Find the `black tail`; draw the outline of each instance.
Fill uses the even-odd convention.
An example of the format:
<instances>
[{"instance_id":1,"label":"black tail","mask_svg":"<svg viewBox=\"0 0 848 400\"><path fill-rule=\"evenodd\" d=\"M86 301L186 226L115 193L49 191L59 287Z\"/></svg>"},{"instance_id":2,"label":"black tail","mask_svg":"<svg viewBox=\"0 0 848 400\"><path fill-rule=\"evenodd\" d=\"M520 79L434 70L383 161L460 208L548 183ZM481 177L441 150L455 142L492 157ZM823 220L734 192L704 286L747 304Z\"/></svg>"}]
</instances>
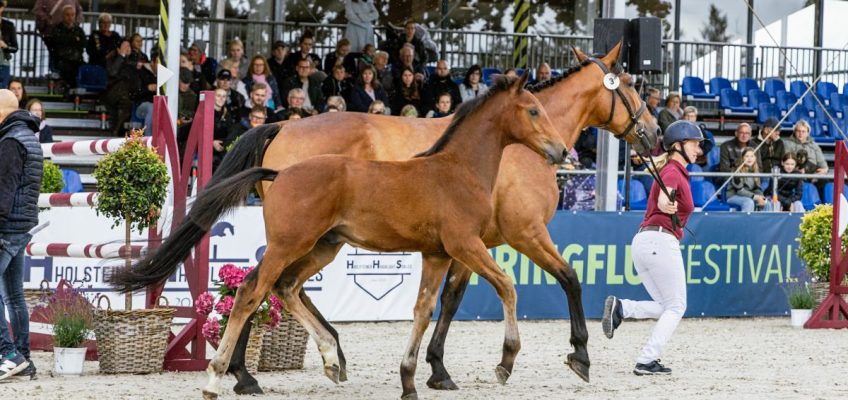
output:
<instances>
[{"instance_id":1,"label":"black tail","mask_svg":"<svg viewBox=\"0 0 848 400\"><path fill-rule=\"evenodd\" d=\"M260 166L266 148L265 144L266 140L274 138L280 130L280 125L276 124L266 124L249 130L240 136L221 162L208 184L210 186L217 183L251 167Z\"/></svg>"},{"instance_id":2,"label":"black tail","mask_svg":"<svg viewBox=\"0 0 848 400\"><path fill-rule=\"evenodd\" d=\"M206 187L197 197L190 212L182 223L163 243L160 247L130 268L123 268L116 271L107 279L112 286L124 293L142 289L148 286L162 283L175 272L178 266L189 254L191 250L205 235L220 216L240 203L250 192L259 180L276 178L278 172L270 169L255 167L235 174Z\"/></svg>"}]
</instances>

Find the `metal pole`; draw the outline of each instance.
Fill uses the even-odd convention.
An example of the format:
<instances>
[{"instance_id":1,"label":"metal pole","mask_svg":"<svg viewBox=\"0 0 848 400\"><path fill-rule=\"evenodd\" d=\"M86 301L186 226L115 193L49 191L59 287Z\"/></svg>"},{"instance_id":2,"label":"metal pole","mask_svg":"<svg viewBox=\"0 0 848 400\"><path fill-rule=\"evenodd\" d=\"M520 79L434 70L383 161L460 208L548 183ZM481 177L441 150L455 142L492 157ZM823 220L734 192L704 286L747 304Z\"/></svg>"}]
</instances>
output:
<instances>
[{"instance_id":1,"label":"metal pole","mask_svg":"<svg viewBox=\"0 0 848 400\"><path fill-rule=\"evenodd\" d=\"M747 43L749 46L746 50L746 65L745 76L750 78L754 78L754 48L750 45L754 44L753 32L754 32L753 18L753 14L754 0L749 0L750 6L752 6L748 9L747 18ZM743 96L747 96L746 92Z\"/></svg>"},{"instance_id":2,"label":"metal pole","mask_svg":"<svg viewBox=\"0 0 848 400\"><path fill-rule=\"evenodd\" d=\"M597 139L596 182L596 210L601 211L615 211L617 200L617 178L618 166L619 142L611 133L599 129ZM624 0L610 0L604 2L602 18L625 18L625 4Z\"/></svg>"},{"instance_id":3,"label":"metal pole","mask_svg":"<svg viewBox=\"0 0 848 400\"><path fill-rule=\"evenodd\" d=\"M677 91L679 87L679 83L680 79L679 75L680 63L680 43L674 43L673 56L673 64L671 74L672 78L670 84L671 91ZM673 36L675 41L680 41L680 26L681 4L681 0L675 0L674 11L674 31Z\"/></svg>"},{"instance_id":4,"label":"metal pole","mask_svg":"<svg viewBox=\"0 0 848 400\"><path fill-rule=\"evenodd\" d=\"M440 27L444 31L440 33L440 59L446 59L446 47L447 45L446 40L447 36L444 32L448 27L448 22L447 18L449 13L448 0L441 0L441 22Z\"/></svg>"},{"instance_id":5,"label":"metal pole","mask_svg":"<svg viewBox=\"0 0 848 400\"><path fill-rule=\"evenodd\" d=\"M817 77L821 74L822 64L822 52L821 48L823 45L824 5L824 0L817 0L815 4L814 40L814 47L819 49L814 50L813 78Z\"/></svg>"}]
</instances>

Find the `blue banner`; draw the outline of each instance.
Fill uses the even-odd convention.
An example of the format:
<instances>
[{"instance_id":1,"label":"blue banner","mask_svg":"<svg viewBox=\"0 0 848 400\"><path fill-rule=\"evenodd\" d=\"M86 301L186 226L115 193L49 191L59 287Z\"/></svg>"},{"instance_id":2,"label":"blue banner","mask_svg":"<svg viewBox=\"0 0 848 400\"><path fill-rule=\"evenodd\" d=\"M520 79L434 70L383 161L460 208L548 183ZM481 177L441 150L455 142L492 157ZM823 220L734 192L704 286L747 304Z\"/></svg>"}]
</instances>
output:
<instances>
[{"instance_id":1,"label":"blue banner","mask_svg":"<svg viewBox=\"0 0 848 400\"><path fill-rule=\"evenodd\" d=\"M801 214L777 213L694 213L686 226L692 233L686 232L681 246L686 272L688 300L686 316L699 317L784 315L788 310L782 283L789 277L797 276L803 267L796 254ZM604 298L609 295L636 300L650 299L633 267L629 246L645 212L583 212L559 211L548 226L552 237L564 259L574 268L581 282L583 306L587 318L601 318ZM568 318L567 299L558 282L526 257L505 244L491 251L494 259L514 281L518 294L518 315L520 319ZM502 306L490 284L474 275L455 319L502 319Z\"/></svg>"}]
</instances>

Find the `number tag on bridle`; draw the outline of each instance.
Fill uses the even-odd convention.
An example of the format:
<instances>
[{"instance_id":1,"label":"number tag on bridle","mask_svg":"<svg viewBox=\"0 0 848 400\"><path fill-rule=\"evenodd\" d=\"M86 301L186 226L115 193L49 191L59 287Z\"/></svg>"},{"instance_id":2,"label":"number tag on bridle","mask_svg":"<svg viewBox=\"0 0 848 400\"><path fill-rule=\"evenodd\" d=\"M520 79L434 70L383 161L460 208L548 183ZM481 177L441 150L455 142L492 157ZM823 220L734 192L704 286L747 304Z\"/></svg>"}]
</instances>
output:
<instances>
[{"instance_id":1,"label":"number tag on bridle","mask_svg":"<svg viewBox=\"0 0 848 400\"><path fill-rule=\"evenodd\" d=\"M620 78L616 75L612 73L609 73L605 75L603 79L604 85L608 90L615 90L619 87L620 83Z\"/></svg>"}]
</instances>

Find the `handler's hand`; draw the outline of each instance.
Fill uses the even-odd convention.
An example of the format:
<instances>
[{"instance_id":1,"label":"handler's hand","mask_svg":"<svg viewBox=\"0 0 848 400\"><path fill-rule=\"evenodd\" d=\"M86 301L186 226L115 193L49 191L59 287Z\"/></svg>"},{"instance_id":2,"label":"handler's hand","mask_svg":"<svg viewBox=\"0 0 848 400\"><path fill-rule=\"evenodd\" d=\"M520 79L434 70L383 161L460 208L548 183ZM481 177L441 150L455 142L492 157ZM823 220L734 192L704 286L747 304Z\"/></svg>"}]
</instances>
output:
<instances>
[{"instance_id":1,"label":"handler's hand","mask_svg":"<svg viewBox=\"0 0 848 400\"><path fill-rule=\"evenodd\" d=\"M677 203L670 200L664 193L665 192L660 191L658 198L658 208L665 213L670 214L676 214L677 210ZM669 188L667 189L671 190L674 188Z\"/></svg>"}]
</instances>

